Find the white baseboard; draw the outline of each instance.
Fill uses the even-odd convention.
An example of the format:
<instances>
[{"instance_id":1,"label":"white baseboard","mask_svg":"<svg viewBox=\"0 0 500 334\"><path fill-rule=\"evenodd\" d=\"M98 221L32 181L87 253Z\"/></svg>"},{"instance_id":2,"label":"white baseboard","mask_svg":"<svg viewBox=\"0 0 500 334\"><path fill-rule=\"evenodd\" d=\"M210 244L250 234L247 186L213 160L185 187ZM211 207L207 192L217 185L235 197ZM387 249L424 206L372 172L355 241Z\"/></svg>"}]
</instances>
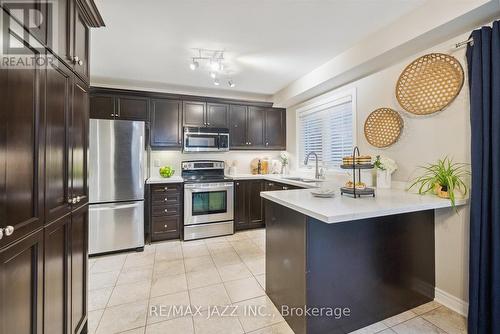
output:
<instances>
[{"instance_id":1,"label":"white baseboard","mask_svg":"<svg viewBox=\"0 0 500 334\"><path fill-rule=\"evenodd\" d=\"M435 288L435 301L436 301L454 311L466 317L467 317L468 313L468 303L442 290L438 288Z\"/></svg>"}]
</instances>

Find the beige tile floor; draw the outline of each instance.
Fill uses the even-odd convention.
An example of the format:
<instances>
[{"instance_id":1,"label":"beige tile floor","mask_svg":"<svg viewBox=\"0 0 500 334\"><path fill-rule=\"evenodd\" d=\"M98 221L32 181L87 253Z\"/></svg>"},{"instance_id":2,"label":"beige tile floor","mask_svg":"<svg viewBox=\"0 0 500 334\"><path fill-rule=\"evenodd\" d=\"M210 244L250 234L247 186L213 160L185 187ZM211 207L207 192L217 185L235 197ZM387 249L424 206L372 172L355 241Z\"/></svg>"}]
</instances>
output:
<instances>
[{"instance_id":1,"label":"beige tile floor","mask_svg":"<svg viewBox=\"0 0 500 334\"><path fill-rule=\"evenodd\" d=\"M90 258L89 265L89 334L169 334L241 334L245 333L260 334L294 334L265 293L265 229L238 232L232 236L185 242L173 241L146 246L143 253L131 253ZM466 323L463 317L436 302L432 302L354 332L358 334L378 333L383 334L454 333L466 333ZM266 317L250 316L241 312L229 317L212 316L207 319L208 305L232 306L225 311L230 312L236 306L259 306ZM151 309L170 305L201 305L201 316L166 314L154 314Z\"/></svg>"}]
</instances>

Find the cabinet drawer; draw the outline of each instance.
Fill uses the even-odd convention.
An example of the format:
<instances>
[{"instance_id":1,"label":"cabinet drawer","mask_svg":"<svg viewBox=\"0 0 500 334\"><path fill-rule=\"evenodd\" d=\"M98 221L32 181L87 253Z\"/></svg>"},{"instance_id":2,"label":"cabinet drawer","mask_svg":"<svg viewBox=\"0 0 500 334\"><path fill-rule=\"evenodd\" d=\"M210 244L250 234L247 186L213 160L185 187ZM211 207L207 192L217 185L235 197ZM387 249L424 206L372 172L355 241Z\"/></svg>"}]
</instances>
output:
<instances>
[{"instance_id":1,"label":"cabinet drawer","mask_svg":"<svg viewBox=\"0 0 500 334\"><path fill-rule=\"evenodd\" d=\"M158 194L172 193L181 192L182 188L182 184L163 184L159 185L152 185L151 187L151 191L153 195Z\"/></svg>"},{"instance_id":2,"label":"cabinet drawer","mask_svg":"<svg viewBox=\"0 0 500 334\"><path fill-rule=\"evenodd\" d=\"M178 238L180 235L181 217L169 217L167 218L153 219L152 224L152 240L154 241L170 239L174 238Z\"/></svg>"},{"instance_id":3,"label":"cabinet drawer","mask_svg":"<svg viewBox=\"0 0 500 334\"><path fill-rule=\"evenodd\" d=\"M176 216L180 216L182 212L181 211L181 206L179 205L154 205L153 203L152 210L152 216L155 217L161 217ZM154 217L153 220L155 219Z\"/></svg>"},{"instance_id":4,"label":"cabinet drawer","mask_svg":"<svg viewBox=\"0 0 500 334\"><path fill-rule=\"evenodd\" d=\"M165 192L161 192L153 193L152 198L152 204L154 205L159 204L157 205L164 204L180 204L181 200L181 192L167 191Z\"/></svg>"}]
</instances>

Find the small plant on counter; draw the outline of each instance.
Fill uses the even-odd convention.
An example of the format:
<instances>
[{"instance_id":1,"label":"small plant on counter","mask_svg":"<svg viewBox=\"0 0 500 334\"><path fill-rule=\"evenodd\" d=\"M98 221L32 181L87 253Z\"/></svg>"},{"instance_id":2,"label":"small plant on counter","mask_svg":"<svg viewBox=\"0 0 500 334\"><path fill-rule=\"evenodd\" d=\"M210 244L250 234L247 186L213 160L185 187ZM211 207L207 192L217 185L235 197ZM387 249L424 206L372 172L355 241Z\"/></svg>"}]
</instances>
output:
<instances>
[{"instance_id":1,"label":"small plant on counter","mask_svg":"<svg viewBox=\"0 0 500 334\"><path fill-rule=\"evenodd\" d=\"M286 174L285 170L286 172L287 168L285 167L289 165L289 155L287 152L283 151L279 153L281 154L280 155L279 157L281 164L281 174Z\"/></svg>"},{"instance_id":2,"label":"small plant on counter","mask_svg":"<svg viewBox=\"0 0 500 334\"><path fill-rule=\"evenodd\" d=\"M441 198L449 198L453 207L455 207L455 191L460 191L464 196L468 193L468 188L463 179L470 174L468 167L470 165L463 163L456 163L451 159L447 157L440 159L434 164L429 164L418 167L424 170L424 174L414 179L408 190L419 185L418 192L420 194L425 194L432 191Z\"/></svg>"}]
</instances>

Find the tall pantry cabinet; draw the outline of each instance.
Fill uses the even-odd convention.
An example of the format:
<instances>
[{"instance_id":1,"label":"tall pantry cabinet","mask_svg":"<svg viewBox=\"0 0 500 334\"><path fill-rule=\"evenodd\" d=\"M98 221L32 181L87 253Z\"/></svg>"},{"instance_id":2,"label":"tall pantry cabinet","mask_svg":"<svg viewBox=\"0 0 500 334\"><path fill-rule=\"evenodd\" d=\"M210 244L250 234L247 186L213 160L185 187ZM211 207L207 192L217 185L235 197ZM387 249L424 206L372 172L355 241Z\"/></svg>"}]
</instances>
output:
<instances>
[{"instance_id":1,"label":"tall pantry cabinet","mask_svg":"<svg viewBox=\"0 0 500 334\"><path fill-rule=\"evenodd\" d=\"M61 0L48 2L47 1L2 1L2 37L9 40L13 48L3 45L2 56L16 60L0 68L0 264L0 333L33 334L77 334L86 332L87 324L88 193L87 180L87 159L89 104L89 28L104 26L93 0ZM34 27L23 25L30 13L37 13L43 17L45 24ZM20 59L33 61L19 64Z\"/></svg>"}]
</instances>

